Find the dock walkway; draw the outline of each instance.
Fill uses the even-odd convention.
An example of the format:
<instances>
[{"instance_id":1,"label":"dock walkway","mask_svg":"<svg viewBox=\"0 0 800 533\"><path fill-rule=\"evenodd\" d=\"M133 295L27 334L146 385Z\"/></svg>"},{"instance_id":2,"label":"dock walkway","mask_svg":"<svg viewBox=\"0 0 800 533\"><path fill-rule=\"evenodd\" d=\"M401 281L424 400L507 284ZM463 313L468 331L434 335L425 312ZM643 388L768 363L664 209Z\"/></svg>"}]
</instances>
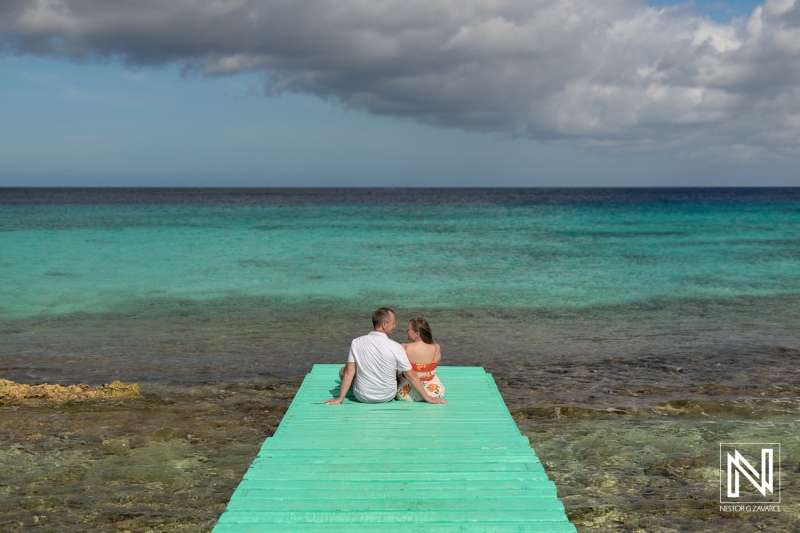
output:
<instances>
[{"instance_id":1,"label":"dock walkway","mask_svg":"<svg viewBox=\"0 0 800 533\"><path fill-rule=\"evenodd\" d=\"M491 376L478 367L438 367L437 372L446 388L448 405L401 402L363 404L352 400L352 390L343 405L322 405L324 400L339 395L338 365L315 365L304 381L273 437L267 439L232 497L213 533L254 532L473 532L487 533L524 532L557 533L574 531L556 494L556 486L549 480L527 438L521 435Z\"/></svg>"}]
</instances>

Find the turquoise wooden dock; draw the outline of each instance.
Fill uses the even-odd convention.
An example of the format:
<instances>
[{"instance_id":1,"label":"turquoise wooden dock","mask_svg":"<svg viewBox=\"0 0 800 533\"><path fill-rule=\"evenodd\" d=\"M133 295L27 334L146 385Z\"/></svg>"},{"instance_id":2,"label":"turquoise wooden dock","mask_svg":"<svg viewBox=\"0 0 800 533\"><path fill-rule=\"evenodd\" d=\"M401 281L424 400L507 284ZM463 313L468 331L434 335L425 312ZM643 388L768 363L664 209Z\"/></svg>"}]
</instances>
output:
<instances>
[{"instance_id":1,"label":"turquoise wooden dock","mask_svg":"<svg viewBox=\"0 0 800 533\"><path fill-rule=\"evenodd\" d=\"M533 532L550 533L575 532L575 527L568 521L553 482L549 480L528 439L520 434L491 376L478 367L440 367L437 372L446 388L448 405L400 402L361 404L349 396L342 405L323 405L323 401L339 394L338 365L315 365L304 381L273 437L266 440L214 529L214 533L251 532L482 532Z\"/></svg>"}]
</instances>

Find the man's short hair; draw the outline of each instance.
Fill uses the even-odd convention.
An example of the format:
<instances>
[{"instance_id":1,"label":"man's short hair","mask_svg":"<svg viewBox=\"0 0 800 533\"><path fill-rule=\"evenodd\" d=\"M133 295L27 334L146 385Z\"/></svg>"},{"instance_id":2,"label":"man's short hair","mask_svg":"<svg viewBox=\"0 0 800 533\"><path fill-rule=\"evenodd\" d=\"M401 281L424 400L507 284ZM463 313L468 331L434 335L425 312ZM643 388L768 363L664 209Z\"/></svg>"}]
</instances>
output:
<instances>
[{"instance_id":1,"label":"man's short hair","mask_svg":"<svg viewBox=\"0 0 800 533\"><path fill-rule=\"evenodd\" d=\"M395 314L391 308L381 307L374 312L372 318L373 328L377 328L384 322L390 322L392 314Z\"/></svg>"}]
</instances>

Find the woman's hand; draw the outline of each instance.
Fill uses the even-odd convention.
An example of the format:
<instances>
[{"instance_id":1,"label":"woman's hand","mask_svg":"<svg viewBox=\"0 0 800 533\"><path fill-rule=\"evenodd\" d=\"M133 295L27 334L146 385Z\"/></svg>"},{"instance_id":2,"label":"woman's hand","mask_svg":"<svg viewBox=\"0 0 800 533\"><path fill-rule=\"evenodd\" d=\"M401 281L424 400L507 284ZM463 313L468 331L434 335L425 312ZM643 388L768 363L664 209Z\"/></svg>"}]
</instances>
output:
<instances>
[{"instance_id":1,"label":"woman's hand","mask_svg":"<svg viewBox=\"0 0 800 533\"><path fill-rule=\"evenodd\" d=\"M435 396L427 395L427 393L424 397L426 402L432 404L447 404L447 402L443 399Z\"/></svg>"}]
</instances>

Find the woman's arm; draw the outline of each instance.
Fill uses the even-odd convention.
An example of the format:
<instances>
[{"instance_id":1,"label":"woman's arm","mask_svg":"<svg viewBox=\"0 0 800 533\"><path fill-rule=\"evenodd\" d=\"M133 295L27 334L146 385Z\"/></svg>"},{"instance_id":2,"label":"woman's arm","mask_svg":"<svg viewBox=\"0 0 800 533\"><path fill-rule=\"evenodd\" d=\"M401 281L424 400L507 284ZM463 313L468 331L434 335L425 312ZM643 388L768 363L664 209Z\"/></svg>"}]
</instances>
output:
<instances>
[{"instance_id":1,"label":"woman's arm","mask_svg":"<svg viewBox=\"0 0 800 533\"><path fill-rule=\"evenodd\" d=\"M425 389L421 381L415 371L410 370L408 371L404 371L403 374L415 389L427 403L440 404L446 404L446 401L438 397L429 395Z\"/></svg>"}]
</instances>

